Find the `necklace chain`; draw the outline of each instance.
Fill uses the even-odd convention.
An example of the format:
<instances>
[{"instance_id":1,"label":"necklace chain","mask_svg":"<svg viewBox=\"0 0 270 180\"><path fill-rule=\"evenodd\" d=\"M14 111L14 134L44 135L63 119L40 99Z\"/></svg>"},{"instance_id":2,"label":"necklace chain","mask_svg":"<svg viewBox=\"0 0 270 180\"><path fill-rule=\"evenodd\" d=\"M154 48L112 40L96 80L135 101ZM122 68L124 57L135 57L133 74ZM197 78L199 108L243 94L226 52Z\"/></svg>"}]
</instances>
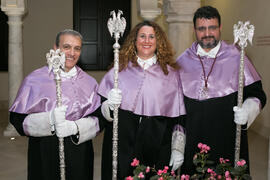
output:
<instances>
[{"instance_id":1,"label":"necklace chain","mask_svg":"<svg viewBox=\"0 0 270 180\"><path fill-rule=\"evenodd\" d=\"M208 86L208 79L213 69L214 65L216 61L216 55L215 57L210 70L207 76L206 75L204 65L200 56L198 55L202 68L204 77L205 86L206 90Z\"/></svg>"}]
</instances>

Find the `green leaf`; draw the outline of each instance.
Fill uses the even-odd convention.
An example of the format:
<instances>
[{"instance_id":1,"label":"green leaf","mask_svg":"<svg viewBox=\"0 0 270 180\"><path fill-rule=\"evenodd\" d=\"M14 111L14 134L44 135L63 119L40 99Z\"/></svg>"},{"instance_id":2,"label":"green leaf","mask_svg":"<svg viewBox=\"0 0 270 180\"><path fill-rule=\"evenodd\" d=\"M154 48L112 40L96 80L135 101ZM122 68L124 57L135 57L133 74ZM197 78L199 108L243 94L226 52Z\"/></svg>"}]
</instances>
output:
<instances>
[{"instance_id":1,"label":"green leaf","mask_svg":"<svg viewBox=\"0 0 270 180\"><path fill-rule=\"evenodd\" d=\"M152 180L158 180L159 176L157 175L153 176L149 179Z\"/></svg>"}]
</instances>

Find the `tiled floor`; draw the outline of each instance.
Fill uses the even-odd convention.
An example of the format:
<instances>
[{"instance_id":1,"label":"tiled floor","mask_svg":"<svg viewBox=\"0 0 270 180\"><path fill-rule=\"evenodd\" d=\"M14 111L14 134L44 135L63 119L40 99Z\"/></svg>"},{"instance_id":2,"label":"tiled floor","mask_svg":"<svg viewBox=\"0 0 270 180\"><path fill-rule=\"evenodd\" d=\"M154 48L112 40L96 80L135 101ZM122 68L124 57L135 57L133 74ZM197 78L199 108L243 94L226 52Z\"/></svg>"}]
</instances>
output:
<instances>
[{"instance_id":1,"label":"tiled floor","mask_svg":"<svg viewBox=\"0 0 270 180\"><path fill-rule=\"evenodd\" d=\"M1 116L0 123L0 180L26 180L26 172L27 164L26 160L27 152L27 137L16 137L12 141L10 137L5 137L1 134L3 134L3 130L6 126L8 122L3 122L3 119L7 119L7 111L0 110L0 118ZM249 131L249 138L250 158L250 162L251 174L254 180L267 180L268 153L268 140L260 136L253 131ZM102 133L94 139L95 163L95 173L94 180L100 180L101 155L101 151Z\"/></svg>"}]
</instances>

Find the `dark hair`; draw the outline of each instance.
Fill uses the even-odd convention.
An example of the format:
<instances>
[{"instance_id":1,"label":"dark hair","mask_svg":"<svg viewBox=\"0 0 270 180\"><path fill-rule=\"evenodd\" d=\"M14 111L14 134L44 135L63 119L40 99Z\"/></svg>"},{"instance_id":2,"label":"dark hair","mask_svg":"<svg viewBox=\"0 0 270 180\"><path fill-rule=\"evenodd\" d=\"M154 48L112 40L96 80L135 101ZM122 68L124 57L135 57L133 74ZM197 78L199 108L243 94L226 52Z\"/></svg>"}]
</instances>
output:
<instances>
[{"instance_id":1,"label":"dark hair","mask_svg":"<svg viewBox=\"0 0 270 180\"><path fill-rule=\"evenodd\" d=\"M58 47L59 47L60 37L63 35L67 34L79 37L81 40L82 42L83 40L83 39L82 35L78 32L74 30L70 29L66 29L60 32L56 35L55 45Z\"/></svg>"},{"instance_id":2,"label":"dark hair","mask_svg":"<svg viewBox=\"0 0 270 180\"><path fill-rule=\"evenodd\" d=\"M216 18L218 19L219 27L221 24L221 20L220 15L217 9L211 6L204 6L198 9L197 10L194 15L193 19L194 27L196 27L196 21L199 17L200 19L202 18L209 19Z\"/></svg>"}]
</instances>

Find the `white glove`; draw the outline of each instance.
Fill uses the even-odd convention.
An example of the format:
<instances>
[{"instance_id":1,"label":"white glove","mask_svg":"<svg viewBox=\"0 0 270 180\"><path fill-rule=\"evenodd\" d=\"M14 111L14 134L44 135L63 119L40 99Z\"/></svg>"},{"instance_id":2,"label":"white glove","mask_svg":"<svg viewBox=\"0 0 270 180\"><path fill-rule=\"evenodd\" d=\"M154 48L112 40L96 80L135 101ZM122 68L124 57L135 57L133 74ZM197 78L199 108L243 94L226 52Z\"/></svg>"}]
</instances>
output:
<instances>
[{"instance_id":1,"label":"white glove","mask_svg":"<svg viewBox=\"0 0 270 180\"><path fill-rule=\"evenodd\" d=\"M110 110L108 102L108 100L107 100L103 102L101 108L101 110L102 114L107 121L112 122L113 120L113 119L110 115Z\"/></svg>"},{"instance_id":2,"label":"white glove","mask_svg":"<svg viewBox=\"0 0 270 180\"><path fill-rule=\"evenodd\" d=\"M62 106L55 108L53 111L53 117L54 117L56 133L57 137L65 137L77 134L78 130L77 126L74 121L70 121L65 119L65 117L67 106Z\"/></svg>"},{"instance_id":3,"label":"white glove","mask_svg":"<svg viewBox=\"0 0 270 180\"><path fill-rule=\"evenodd\" d=\"M108 94L108 104L111 110L115 109L114 108L114 105L120 105L122 100L122 93L120 89L111 89Z\"/></svg>"},{"instance_id":4,"label":"white glove","mask_svg":"<svg viewBox=\"0 0 270 180\"><path fill-rule=\"evenodd\" d=\"M173 131L172 138L172 145L171 149L172 149L170 161L169 166L172 166L172 170L174 171L176 170L183 164L184 160L184 155L185 147L186 137L183 130L182 126L178 125L177 124L174 128L175 130Z\"/></svg>"},{"instance_id":5,"label":"white glove","mask_svg":"<svg viewBox=\"0 0 270 180\"><path fill-rule=\"evenodd\" d=\"M184 154L180 152L177 150L172 150L170 161L169 165L172 166L172 170L174 171L176 170L183 164L184 160Z\"/></svg>"},{"instance_id":6,"label":"white glove","mask_svg":"<svg viewBox=\"0 0 270 180\"><path fill-rule=\"evenodd\" d=\"M259 103L252 99L246 99L242 105L242 107L240 108L236 106L233 107L234 115L234 121L236 124L243 125L247 123L247 129L253 123L257 116L260 112L260 108Z\"/></svg>"}]
</instances>

